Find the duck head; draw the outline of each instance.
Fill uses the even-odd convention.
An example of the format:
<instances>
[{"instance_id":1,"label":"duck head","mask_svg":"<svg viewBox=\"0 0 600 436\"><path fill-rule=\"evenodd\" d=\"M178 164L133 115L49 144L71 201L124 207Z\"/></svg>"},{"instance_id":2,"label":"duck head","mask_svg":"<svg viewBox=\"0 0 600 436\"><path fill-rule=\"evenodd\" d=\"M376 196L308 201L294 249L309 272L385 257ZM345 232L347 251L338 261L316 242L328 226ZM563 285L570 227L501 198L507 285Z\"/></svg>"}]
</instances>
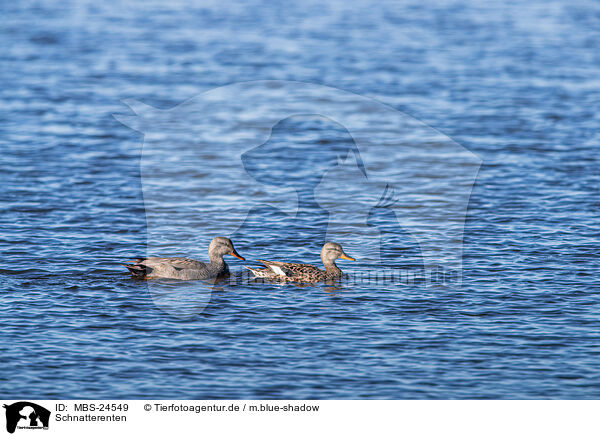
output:
<instances>
[{"instance_id":1,"label":"duck head","mask_svg":"<svg viewBox=\"0 0 600 436\"><path fill-rule=\"evenodd\" d=\"M321 258L324 264L330 264L335 262L335 260L340 259L354 261L355 259L345 254L340 244L335 243L331 242L326 242L321 251Z\"/></svg>"},{"instance_id":2,"label":"duck head","mask_svg":"<svg viewBox=\"0 0 600 436\"><path fill-rule=\"evenodd\" d=\"M211 242L208 249L209 253L209 258L221 258L225 255L230 255L235 257L241 260L246 260L237 253L232 242L229 238L223 237L215 237Z\"/></svg>"}]
</instances>

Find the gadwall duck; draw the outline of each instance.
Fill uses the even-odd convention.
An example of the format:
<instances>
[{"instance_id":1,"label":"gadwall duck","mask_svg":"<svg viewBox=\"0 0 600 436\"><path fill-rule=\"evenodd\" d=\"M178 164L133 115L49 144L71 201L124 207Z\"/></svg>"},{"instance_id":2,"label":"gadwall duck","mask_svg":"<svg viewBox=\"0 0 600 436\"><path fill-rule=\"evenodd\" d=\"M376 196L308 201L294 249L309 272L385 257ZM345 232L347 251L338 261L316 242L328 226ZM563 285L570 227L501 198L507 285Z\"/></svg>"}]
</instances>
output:
<instances>
[{"instance_id":1,"label":"gadwall duck","mask_svg":"<svg viewBox=\"0 0 600 436\"><path fill-rule=\"evenodd\" d=\"M354 259L345 254L340 244L330 242L326 242L321 251L321 259L325 268L324 271L312 265L261 260L257 260L266 266L263 268L255 268L245 267L252 271L255 277L292 282L312 283L323 281L330 281L338 279L342 276L342 272L335 264L336 259L341 259L354 261Z\"/></svg>"},{"instance_id":2,"label":"gadwall duck","mask_svg":"<svg viewBox=\"0 0 600 436\"><path fill-rule=\"evenodd\" d=\"M223 237L216 237L211 241L208 251L210 263L209 264L191 259L179 257L155 257L141 258L130 261L132 264L122 264L132 273L133 277L146 279L163 278L186 280L210 279L224 276L229 273L229 269L223 258L224 255L230 255L242 260L246 260L237 253L230 239Z\"/></svg>"}]
</instances>

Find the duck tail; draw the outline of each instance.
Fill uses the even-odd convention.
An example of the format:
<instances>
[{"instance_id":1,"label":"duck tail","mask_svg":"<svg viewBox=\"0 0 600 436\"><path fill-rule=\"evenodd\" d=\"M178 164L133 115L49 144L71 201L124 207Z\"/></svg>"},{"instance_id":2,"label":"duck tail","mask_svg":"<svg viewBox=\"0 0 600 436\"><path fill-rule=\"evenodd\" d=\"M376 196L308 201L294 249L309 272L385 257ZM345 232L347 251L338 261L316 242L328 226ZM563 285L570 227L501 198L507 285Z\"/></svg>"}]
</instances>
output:
<instances>
[{"instance_id":1,"label":"duck tail","mask_svg":"<svg viewBox=\"0 0 600 436\"><path fill-rule=\"evenodd\" d=\"M259 268L253 268L243 265L243 267L249 269L256 277L258 273L259 274L261 269Z\"/></svg>"},{"instance_id":2,"label":"duck tail","mask_svg":"<svg viewBox=\"0 0 600 436\"><path fill-rule=\"evenodd\" d=\"M138 263L134 264L121 264L126 267L132 275L133 277L138 278L146 278L148 274L151 269L145 265Z\"/></svg>"},{"instance_id":3,"label":"duck tail","mask_svg":"<svg viewBox=\"0 0 600 436\"><path fill-rule=\"evenodd\" d=\"M125 261L125 262L132 263L140 263L147 259L148 258L143 257L139 257L134 259Z\"/></svg>"},{"instance_id":4,"label":"duck tail","mask_svg":"<svg viewBox=\"0 0 600 436\"><path fill-rule=\"evenodd\" d=\"M249 267L244 265L244 267L251 271L257 279L258 278L270 278L274 275L272 271L268 268L261 268L263 267L255 268Z\"/></svg>"}]
</instances>

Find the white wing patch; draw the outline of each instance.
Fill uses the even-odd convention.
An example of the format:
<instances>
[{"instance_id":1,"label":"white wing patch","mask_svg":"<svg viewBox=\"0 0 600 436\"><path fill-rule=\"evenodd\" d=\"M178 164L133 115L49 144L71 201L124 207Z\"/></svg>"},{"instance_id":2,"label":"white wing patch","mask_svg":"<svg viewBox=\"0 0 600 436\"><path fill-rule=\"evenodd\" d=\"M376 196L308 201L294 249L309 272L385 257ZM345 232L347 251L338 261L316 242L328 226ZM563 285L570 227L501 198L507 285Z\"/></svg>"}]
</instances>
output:
<instances>
[{"instance_id":1,"label":"white wing patch","mask_svg":"<svg viewBox=\"0 0 600 436\"><path fill-rule=\"evenodd\" d=\"M278 275L283 276L287 276L287 274L283 271L281 267L273 265L268 265L271 270Z\"/></svg>"}]
</instances>

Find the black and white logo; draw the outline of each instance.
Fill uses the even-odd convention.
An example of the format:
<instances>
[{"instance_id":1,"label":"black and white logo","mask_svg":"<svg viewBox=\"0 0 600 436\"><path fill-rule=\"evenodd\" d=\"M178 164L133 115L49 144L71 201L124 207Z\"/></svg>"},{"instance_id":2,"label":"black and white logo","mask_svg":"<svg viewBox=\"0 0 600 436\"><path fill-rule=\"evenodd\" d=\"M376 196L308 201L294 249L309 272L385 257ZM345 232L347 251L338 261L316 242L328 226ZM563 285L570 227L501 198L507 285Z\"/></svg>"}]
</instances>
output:
<instances>
[{"instance_id":1,"label":"black and white logo","mask_svg":"<svg viewBox=\"0 0 600 436\"><path fill-rule=\"evenodd\" d=\"M14 433L16 429L48 429L49 421L51 412L47 409L34 403L25 401L21 401L8 405L4 405L6 416L6 428L9 433Z\"/></svg>"}]
</instances>

